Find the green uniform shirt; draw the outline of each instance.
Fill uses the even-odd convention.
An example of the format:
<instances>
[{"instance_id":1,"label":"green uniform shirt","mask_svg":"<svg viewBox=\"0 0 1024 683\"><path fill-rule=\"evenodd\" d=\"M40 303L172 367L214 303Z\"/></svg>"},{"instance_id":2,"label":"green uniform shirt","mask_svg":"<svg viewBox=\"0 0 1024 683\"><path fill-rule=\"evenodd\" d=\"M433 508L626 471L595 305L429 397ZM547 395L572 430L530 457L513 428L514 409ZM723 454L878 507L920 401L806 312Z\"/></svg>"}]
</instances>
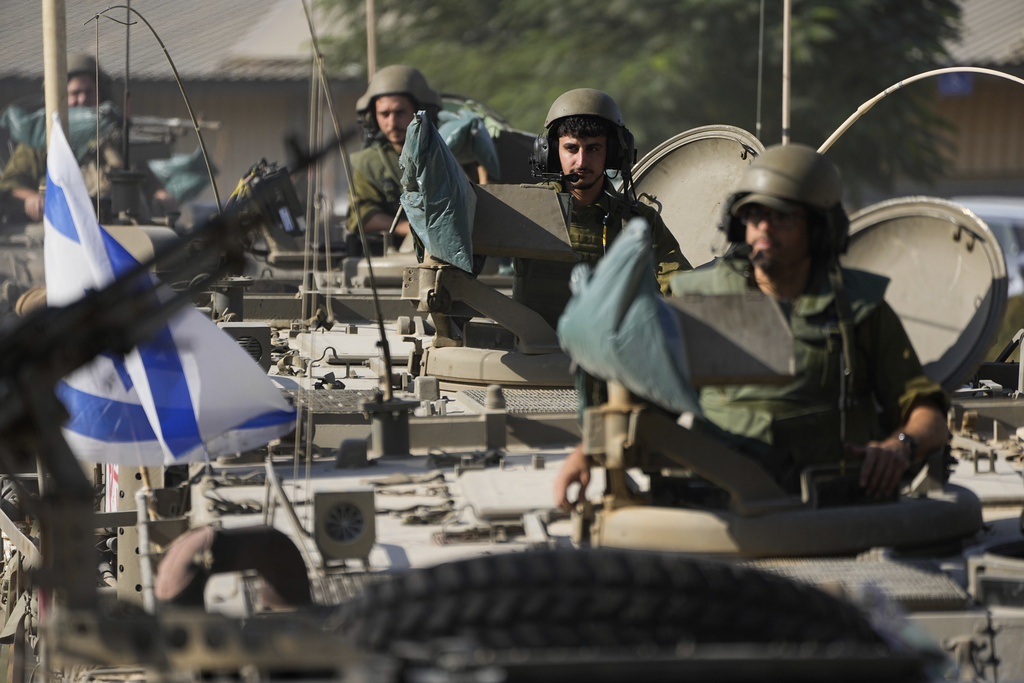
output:
<instances>
[{"instance_id":1,"label":"green uniform shirt","mask_svg":"<svg viewBox=\"0 0 1024 683\"><path fill-rule=\"evenodd\" d=\"M358 213L364 224L369 218L378 213L383 213L394 216L399 212L402 189L401 182L402 173L399 163L399 154L390 143L378 137L369 147L351 155L352 173L352 186L350 190L350 200L351 204L347 219L347 227L350 232L357 233L358 229L355 207L358 203Z\"/></svg>"},{"instance_id":2,"label":"green uniform shirt","mask_svg":"<svg viewBox=\"0 0 1024 683\"><path fill-rule=\"evenodd\" d=\"M0 195L5 195L15 189L21 187L39 191L45 188L46 178L46 151L20 142L15 148L7 165L0 176ZM86 187L91 197L96 197L98 186L101 197L110 193L110 185L106 174L110 169L122 167L121 157L116 148L122 138L118 135L109 138L101 147L101 161L104 173L98 174L94 152L90 153L80 167ZM13 215L21 214L22 210L16 199L4 198ZM95 149L94 142L91 149Z\"/></svg>"},{"instance_id":3,"label":"green uniform shirt","mask_svg":"<svg viewBox=\"0 0 1024 683\"><path fill-rule=\"evenodd\" d=\"M7 192L22 187L39 190L41 184L45 184L46 172L46 154L44 150L36 149L24 143L20 143L16 146L12 155L0 178L0 191Z\"/></svg>"},{"instance_id":4,"label":"green uniform shirt","mask_svg":"<svg viewBox=\"0 0 1024 683\"><path fill-rule=\"evenodd\" d=\"M835 298L826 276L815 278L807 293L783 307L793 334L796 376L785 385L747 385L704 387L699 397L707 420L725 432L719 436L758 460L788 488L796 489L800 470L811 464L837 463L843 456L839 403L842 348ZM850 398L852 403L845 415L846 441L857 445L884 438L904 422L914 401L927 396L945 408L949 405L941 387L927 377L897 315L883 299L889 279L863 271L843 269L843 283L854 327L853 371ZM738 293L754 287L747 259L726 257L717 260L712 266L676 276L671 283L672 294L698 293L713 294Z\"/></svg>"},{"instance_id":5,"label":"green uniform shirt","mask_svg":"<svg viewBox=\"0 0 1024 683\"><path fill-rule=\"evenodd\" d=\"M688 270L692 267L682 254L677 241L654 208L643 204L629 205L624 197L614 191L607 177L604 181L606 191L594 204L584 207L573 207L569 235L576 258L576 263L531 259L515 259L514 298L541 314L554 327L570 296L568 284L571 271L577 262L594 264L602 257L621 230L628 217L638 216L644 218L651 228L652 246L656 267L656 276L663 292L667 292L669 280L680 270ZM552 183L560 193L563 189L556 183Z\"/></svg>"}]
</instances>

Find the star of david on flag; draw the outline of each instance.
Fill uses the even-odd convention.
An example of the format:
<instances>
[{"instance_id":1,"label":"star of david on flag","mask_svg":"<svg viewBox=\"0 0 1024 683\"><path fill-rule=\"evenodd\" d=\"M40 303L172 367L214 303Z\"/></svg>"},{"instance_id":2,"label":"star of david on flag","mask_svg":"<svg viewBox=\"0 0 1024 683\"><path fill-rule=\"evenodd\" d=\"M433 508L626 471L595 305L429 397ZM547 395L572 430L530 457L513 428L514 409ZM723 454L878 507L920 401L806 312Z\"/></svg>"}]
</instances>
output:
<instances>
[{"instance_id":1,"label":"star of david on flag","mask_svg":"<svg viewBox=\"0 0 1024 683\"><path fill-rule=\"evenodd\" d=\"M213 456L251 450L294 430L295 410L260 367L234 340L195 308L188 306L165 323L154 337L125 355L103 354L58 382L57 393L71 417L63 426L64 437L78 458L94 462L144 466L203 461ZM58 123L51 131L44 210L44 257L48 306L64 306L82 297L86 290L102 288L140 263L125 241L98 224L77 162ZM163 296L171 295L163 284Z\"/></svg>"}]
</instances>

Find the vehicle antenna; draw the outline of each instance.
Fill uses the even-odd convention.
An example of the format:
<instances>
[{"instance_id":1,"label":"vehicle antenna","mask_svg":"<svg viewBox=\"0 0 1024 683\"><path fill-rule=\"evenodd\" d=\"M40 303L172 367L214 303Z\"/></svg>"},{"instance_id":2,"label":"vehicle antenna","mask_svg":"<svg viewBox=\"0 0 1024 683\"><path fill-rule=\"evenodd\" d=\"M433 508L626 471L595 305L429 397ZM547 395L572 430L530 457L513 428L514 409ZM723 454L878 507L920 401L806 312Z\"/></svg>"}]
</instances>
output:
<instances>
[{"instance_id":1,"label":"vehicle antenna","mask_svg":"<svg viewBox=\"0 0 1024 683\"><path fill-rule=\"evenodd\" d=\"M847 129L878 102L890 94L909 84L929 77L952 73L976 73L1000 77L1024 85L1024 79L1004 72L980 67L961 66L957 67L948 67L927 71L902 80L890 86L859 106L857 110L818 148L818 152L824 154Z\"/></svg>"},{"instance_id":2,"label":"vehicle antenna","mask_svg":"<svg viewBox=\"0 0 1024 683\"><path fill-rule=\"evenodd\" d=\"M101 16L117 23L131 23L119 20L106 14L115 9L126 9L130 14L138 17L148 28L160 46L172 70L175 81L178 85L193 124L206 165L217 207L219 213L223 208L221 202L218 188L202 134L189 99L174 63L166 47L153 27L139 12L126 5L115 5L109 7L93 17L89 22Z\"/></svg>"},{"instance_id":3,"label":"vehicle antenna","mask_svg":"<svg viewBox=\"0 0 1024 683\"><path fill-rule=\"evenodd\" d=\"M123 121L123 149L122 156L125 170L130 169L130 147L129 142L130 124L129 115L130 93L130 35L131 17L130 0L125 0L127 5L125 24L125 82L122 113ZM97 49L97 71L99 62ZM98 21L97 23L97 34L98 32Z\"/></svg>"},{"instance_id":4,"label":"vehicle antenna","mask_svg":"<svg viewBox=\"0 0 1024 683\"><path fill-rule=\"evenodd\" d=\"M763 80L764 44L765 14L765 0L760 1L759 39L757 77L756 96L755 135L760 141L762 130L762 102L763 96L762 92Z\"/></svg>"},{"instance_id":5,"label":"vehicle antenna","mask_svg":"<svg viewBox=\"0 0 1024 683\"><path fill-rule=\"evenodd\" d=\"M97 21L95 29L94 64L94 72L93 76L96 87L96 94L94 106L95 134L95 138L97 142L95 146L95 164L97 169L102 168L101 161L101 147L98 143L101 138L100 131L100 124L99 107L100 103L99 86L100 82L99 53L99 46L100 42L99 33L99 24ZM98 191L95 198L95 204L94 209L98 219L100 216L100 207L101 199L100 194ZM124 140L127 142L127 133Z\"/></svg>"},{"instance_id":6,"label":"vehicle antenna","mask_svg":"<svg viewBox=\"0 0 1024 683\"><path fill-rule=\"evenodd\" d=\"M791 74L791 0L784 0L783 7L783 44L782 67L782 84L781 143L785 145L790 142L790 110Z\"/></svg>"},{"instance_id":7,"label":"vehicle antenna","mask_svg":"<svg viewBox=\"0 0 1024 683\"><path fill-rule=\"evenodd\" d=\"M358 199L353 195L352 200L354 204L352 208L357 218L357 227L366 260L376 323L378 328L380 346L383 359L383 373L380 381L384 401L392 400L391 374L392 364L390 350L384 327L377 286L372 265L371 253L358 207ZM341 128L329 86L324 60L306 1L302 0L302 4L309 30L320 81L330 113L336 136L348 187L353 187L353 178L349 158L343 143Z\"/></svg>"}]
</instances>

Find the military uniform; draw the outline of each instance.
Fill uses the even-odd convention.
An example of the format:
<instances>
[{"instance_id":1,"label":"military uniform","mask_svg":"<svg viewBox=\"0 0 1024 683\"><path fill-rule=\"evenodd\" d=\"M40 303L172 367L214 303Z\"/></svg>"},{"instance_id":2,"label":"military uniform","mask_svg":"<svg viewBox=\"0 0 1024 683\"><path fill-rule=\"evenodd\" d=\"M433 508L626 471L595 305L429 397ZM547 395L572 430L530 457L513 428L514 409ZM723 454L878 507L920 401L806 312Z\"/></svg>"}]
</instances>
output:
<instances>
[{"instance_id":1,"label":"military uniform","mask_svg":"<svg viewBox=\"0 0 1024 683\"><path fill-rule=\"evenodd\" d=\"M45 182L46 166L46 156L45 151L33 148L26 144L22 143L17 145L9 161L0 178L0 191L8 192L19 187L26 187L39 190L41 178Z\"/></svg>"},{"instance_id":2,"label":"military uniform","mask_svg":"<svg viewBox=\"0 0 1024 683\"><path fill-rule=\"evenodd\" d=\"M356 203L353 198L358 199L358 214L364 223L375 214L382 213L396 215L400 207L401 185L402 172L399 163L399 154L387 140L377 137L370 146L356 153L351 156L353 183L350 193L351 206L347 218L347 228L351 233L358 234Z\"/></svg>"},{"instance_id":3,"label":"military uniform","mask_svg":"<svg viewBox=\"0 0 1024 683\"><path fill-rule=\"evenodd\" d=\"M815 276L807 293L792 302L780 302L793 334L797 376L785 385L748 385L705 387L700 392L700 403L713 432L760 462L788 489L797 489L799 473L807 465L839 462L843 455L839 404L842 348L836 300L826 275ZM889 278L863 271L842 269L844 289L854 327L854 365L845 422L845 441L860 444L884 438L904 422L913 403L920 398L932 398L945 409L949 405L941 386L927 378L897 315L883 299ZM724 257L708 267L674 277L670 285L673 295L741 293L755 288L747 258Z\"/></svg>"},{"instance_id":4,"label":"military uniform","mask_svg":"<svg viewBox=\"0 0 1024 683\"><path fill-rule=\"evenodd\" d=\"M645 219L651 227L652 245L657 270L655 274L663 292L667 292L669 280L680 270L689 270L691 266L681 252L678 243L655 209L644 204L630 205L625 198L610 188L610 181L605 178L606 192L592 205L573 208L569 232L570 241L576 257L576 263L533 259L515 259L514 298L541 314L554 327L570 296L568 284L572 268L578 263L595 264L605 253L630 217L638 216ZM562 187L557 183L549 183L561 193Z\"/></svg>"},{"instance_id":5,"label":"military uniform","mask_svg":"<svg viewBox=\"0 0 1024 683\"><path fill-rule=\"evenodd\" d=\"M38 191L42 189L46 181L46 150L35 148L25 143L18 143L0 178L0 195L5 196L15 189L22 187ZM95 152L88 153L80 168L87 188L91 197L109 195L110 185L105 172L112 168L120 168L122 164L120 154L115 150L121 139L119 135L113 135L101 145L101 163L104 169L103 173L97 173ZM15 200L7 199L10 214L24 220L20 203ZM90 145L95 151L95 142Z\"/></svg>"}]
</instances>

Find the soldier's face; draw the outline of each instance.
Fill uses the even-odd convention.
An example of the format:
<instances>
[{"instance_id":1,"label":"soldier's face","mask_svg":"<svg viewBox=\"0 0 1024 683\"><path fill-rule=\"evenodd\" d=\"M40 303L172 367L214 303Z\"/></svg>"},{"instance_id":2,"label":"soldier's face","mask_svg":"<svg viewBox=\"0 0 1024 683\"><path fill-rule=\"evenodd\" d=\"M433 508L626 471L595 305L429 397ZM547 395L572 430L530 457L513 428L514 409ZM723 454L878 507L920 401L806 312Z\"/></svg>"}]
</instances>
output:
<instances>
[{"instance_id":1,"label":"soldier's face","mask_svg":"<svg viewBox=\"0 0 1024 683\"><path fill-rule=\"evenodd\" d=\"M79 106L84 106L88 107L95 106L97 98L96 85L92 76L82 74L78 74L68 79L67 85L68 103L68 107Z\"/></svg>"},{"instance_id":2,"label":"soldier's face","mask_svg":"<svg viewBox=\"0 0 1024 683\"><path fill-rule=\"evenodd\" d=\"M602 180L607 153L607 137L603 136L579 138L567 135L559 137L558 148L563 175L574 173L580 175L579 180L571 184L572 188L582 190L589 189Z\"/></svg>"},{"instance_id":3,"label":"soldier's face","mask_svg":"<svg viewBox=\"0 0 1024 683\"><path fill-rule=\"evenodd\" d=\"M415 114L413 102L407 97L403 95L385 95L377 98L375 102L377 124L381 131L394 146L400 150L405 141L407 128L412 121Z\"/></svg>"},{"instance_id":4,"label":"soldier's face","mask_svg":"<svg viewBox=\"0 0 1024 683\"><path fill-rule=\"evenodd\" d=\"M810 246L806 210L798 208L791 212L781 212L759 204L753 204L743 208L739 216L746 226L746 241L752 248L750 259L754 265L770 275L779 274L810 258Z\"/></svg>"}]
</instances>

